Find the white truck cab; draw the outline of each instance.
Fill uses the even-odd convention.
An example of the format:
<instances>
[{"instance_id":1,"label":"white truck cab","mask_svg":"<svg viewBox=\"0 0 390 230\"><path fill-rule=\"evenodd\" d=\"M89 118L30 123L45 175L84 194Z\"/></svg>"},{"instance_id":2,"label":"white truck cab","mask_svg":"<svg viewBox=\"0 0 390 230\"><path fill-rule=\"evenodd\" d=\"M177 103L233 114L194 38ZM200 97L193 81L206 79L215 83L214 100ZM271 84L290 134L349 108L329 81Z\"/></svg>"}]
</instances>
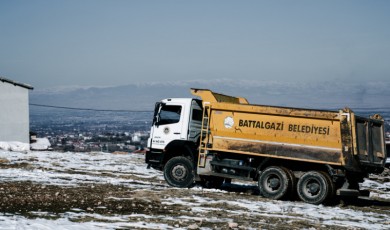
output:
<instances>
[{"instance_id":1,"label":"white truck cab","mask_svg":"<svg viewBox=\"0 0 390 230\"><path fill-rule=\"evenodd\" d=\"M183 155L182 151L186 151L193 159L197 158L196 147L200 137L200 131L202 123L202 106L200 100L189 98L172 98L170 99L165 99L160 102L157 102L155 107L154 116L149 139L148 140L148 151L146 155L146 163L151 167L159 169L166 163L168 152L171 159L173 155ZM169 149L175 150L170 152Z\"/></svg>"}]
</instances>

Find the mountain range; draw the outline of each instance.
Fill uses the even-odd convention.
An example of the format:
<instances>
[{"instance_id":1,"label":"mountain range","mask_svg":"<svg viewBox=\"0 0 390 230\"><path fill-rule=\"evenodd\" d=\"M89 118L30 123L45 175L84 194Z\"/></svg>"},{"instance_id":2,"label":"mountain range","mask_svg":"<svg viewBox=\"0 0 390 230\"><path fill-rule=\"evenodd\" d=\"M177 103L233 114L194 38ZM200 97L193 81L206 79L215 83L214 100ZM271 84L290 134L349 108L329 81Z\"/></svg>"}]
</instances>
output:
<instances>
[{"instance_id":1,"label":"mountain range","mask_svg":"<svg viewBox=\"0 0 390 230\"><path fill-rule=\"evenodd\" d=\"M207 81L203 80L172 82L133 83L126 85L118 86L96 87L76 87L44 89L34 89L30 94L30 103L48 105L82 108L123 110L153 110L155 102L165 98L186 97L192 97L189 88L198 88L209 89L222 94L245 97L250 103L259 104L281 106L326 109L338 109L346 107L355 108L390 108L390 82L380 82L358 83L328 81L322 82L271 82L240 80L220 79Z\"/></svg>"}]
</instances>

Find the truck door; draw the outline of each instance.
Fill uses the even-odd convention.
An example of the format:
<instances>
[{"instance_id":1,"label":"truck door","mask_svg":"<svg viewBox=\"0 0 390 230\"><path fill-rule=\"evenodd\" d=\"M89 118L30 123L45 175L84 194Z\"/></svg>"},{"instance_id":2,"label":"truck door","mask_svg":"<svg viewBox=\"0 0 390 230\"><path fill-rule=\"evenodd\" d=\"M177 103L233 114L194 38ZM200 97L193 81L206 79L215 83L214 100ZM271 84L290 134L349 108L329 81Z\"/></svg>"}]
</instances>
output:
<instances>
[{"instance_id":1,"label":"truck door","mask_svg":"<svg viewBox=\"0 0 390 230\"><path fill-rule=\"evenodd\" d=\"M160 104L159 112L157 113L153 127L153 132L151 135L152 140L151 141L151 148L156 149L164 149L167 144L174 140L186 139L186 134L182 133L183 125L183 117L184 105L177 103L173 104L165 103Z\"/></svg>"}]
</instances>

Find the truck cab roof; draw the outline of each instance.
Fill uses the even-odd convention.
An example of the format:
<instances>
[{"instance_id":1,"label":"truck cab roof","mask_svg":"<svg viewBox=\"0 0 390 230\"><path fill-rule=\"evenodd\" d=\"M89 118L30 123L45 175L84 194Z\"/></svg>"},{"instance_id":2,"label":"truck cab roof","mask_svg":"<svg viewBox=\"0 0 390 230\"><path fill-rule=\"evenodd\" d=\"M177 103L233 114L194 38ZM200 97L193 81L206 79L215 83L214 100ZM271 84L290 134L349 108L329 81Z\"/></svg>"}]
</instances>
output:
<instances>
[{"instance_id":1,"label":"truck cab roof","mask_svg":"<svg viewBox=\"0 0 390 230\"><path fill-rule=\"evenodd\" d=\"M162 101L163 103L172 102L190 102L195 99L191 98L166 98L168 99L163 99Z\"/></svg>"}]
</instances>

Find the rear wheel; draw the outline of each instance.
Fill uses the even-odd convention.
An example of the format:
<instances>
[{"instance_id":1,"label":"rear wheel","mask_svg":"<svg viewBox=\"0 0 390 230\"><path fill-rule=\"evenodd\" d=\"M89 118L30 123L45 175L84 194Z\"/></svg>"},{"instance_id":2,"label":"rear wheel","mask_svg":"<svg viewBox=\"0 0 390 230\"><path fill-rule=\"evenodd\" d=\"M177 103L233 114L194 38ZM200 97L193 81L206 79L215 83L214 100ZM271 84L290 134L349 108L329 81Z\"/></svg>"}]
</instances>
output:
<instances>
[{"instance_id":1,"label":"rear wheel","mask_svg":"<svg viewBox=\"0 0 390 230\"><path fill-rule=\"evenodd\" d=\"M328 174L322 172L314 171L309 171L304 174L298 181L297 187L297 191L298 195L302 201L313 204L320 204L322 203L332 196L332 194L334 191L334 185L331 180Z\"/></svg>"},{"instance_id":2,"label":"rear wheel","mask_svg":"<svg viewBox=\"0 0 390 230\"><path fill-rule=\"evenodd\" d=\"M322 173L327 180L328 180L329 186L329 192L327 197L326 200L327 201L331 202L332 198L333 200L336 194L336 185L333 181L329 174L328 174L324 172L319 172Z\"/></svg>"},{"instance_id":3,"label":"rear wheel","mask_svg":"<svg viewBox=\"0 0 390 230\"><path fill-rule=\"evenodd\" d=\"M265 169L262 173L259 178L258 184L261 194L265 197L278 200L284 198L288 193L292 186L292 181L291 177L288 173L285 168L274 166L272 166Z\"/></svg>"},{"instance_id":4,"label":"rear wheel","mask_svg":"<svg viewBox=\"0 0 390 230\"><path fill-rule=\"evenodd\" d=\"M296 191L297 181L295 176L293 172L289 169L282 167L285 171L287 174L287 175L291 181L290 188L289 186L288 193L286 195L289 199L293 200L296 199Z\"/></svg>"},{"instance_id":5,"label":"rear wheel","mask_svg":"<svg viewBox=\"0 0 390 230\"><path fill-rule=\"evenodd\" d=\"M164 177L168 184L175 187L185 188L186 187L190 187L193 185L194 181L195 174L193 164L190 159L187 158L182 156L177 156L179 157L174 157L172 158L165 164L164 169Z\"/></svg>"}]
</instances>

